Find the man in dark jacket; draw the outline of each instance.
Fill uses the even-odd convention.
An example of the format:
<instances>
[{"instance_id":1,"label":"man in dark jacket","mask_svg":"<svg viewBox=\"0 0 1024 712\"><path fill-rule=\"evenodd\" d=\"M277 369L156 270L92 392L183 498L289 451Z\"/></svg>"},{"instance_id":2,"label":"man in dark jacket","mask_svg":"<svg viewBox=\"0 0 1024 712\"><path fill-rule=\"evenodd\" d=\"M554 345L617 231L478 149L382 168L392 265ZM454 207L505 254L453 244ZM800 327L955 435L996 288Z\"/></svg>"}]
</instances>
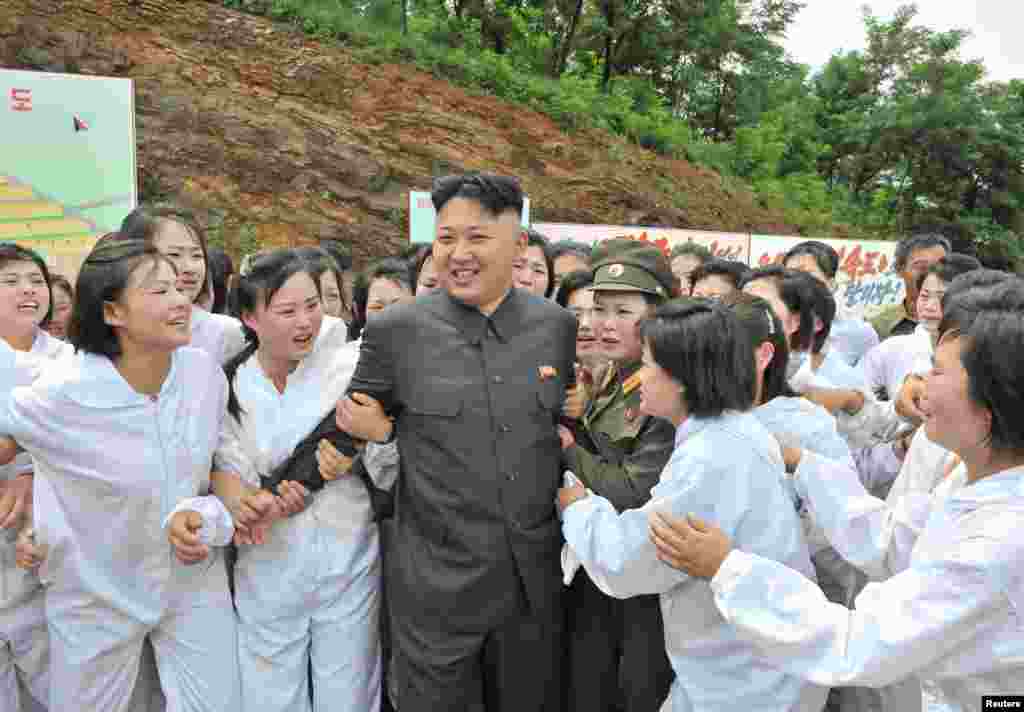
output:
<instances>
[{"instance_id":1,"label":"man in dark jacket","mask_svg":"<svg viewBox=\"0 0 1024 712\"><path fill-rule=\"evenodd\" d=\"M522 712L558 709L561 692L562 619L560 563L561 536L554 501L561 479L559 439L556 428L566 389L574 379L575 321L571 314L552 302L513 288L513 263L525 250L527 240L520 226L523 196L516 180L492 175L465 175L438 180L431 196L439 216L432 256L445 289L423 296L412 304L393 307L368 325L350 392L371 395L393 416L402 466L396 490L394 534L385 572L392 613L399 709L403 712L446 712L483 709ZM373 431L360 428L360 403L349 397L338 406L338 425L356 438L373 439Z\"/></svg>"}]
</instances>

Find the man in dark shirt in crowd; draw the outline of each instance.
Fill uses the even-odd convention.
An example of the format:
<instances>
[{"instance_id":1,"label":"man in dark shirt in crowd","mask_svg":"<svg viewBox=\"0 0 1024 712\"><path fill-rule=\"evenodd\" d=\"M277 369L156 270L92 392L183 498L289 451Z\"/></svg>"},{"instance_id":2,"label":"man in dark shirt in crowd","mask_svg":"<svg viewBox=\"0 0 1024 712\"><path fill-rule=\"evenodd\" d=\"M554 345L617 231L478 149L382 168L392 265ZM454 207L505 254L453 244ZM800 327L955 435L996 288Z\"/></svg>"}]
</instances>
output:
<instances>
[{"instance_id":1,"label":"man in dark shirt in crowd","mask_svg":"<svg viewBox=\"0 0 1024 712\"><path fill-rule=\"evenodd\" d=\"M403 712L447 712L478 709L523 712L558 710L561 693L562 620L561 535L553 501L561 481L560 444L556 427L567 387L572 385L576 326L572 314L552 302L513 287L513 264L526 248L526 237L520 225L523 195L515 179L488 175L464 175L438 180L431 195L438 213L433 258L445 288L390 309L367 326L350 392L373 396L393 419L402 464L396 492L393 546L387 553L385 577L391 609L399 710ZM359 395L339 404L338 425L356 438L371 439L372 429L361 429Z\"/></svg>"}]
</instances>

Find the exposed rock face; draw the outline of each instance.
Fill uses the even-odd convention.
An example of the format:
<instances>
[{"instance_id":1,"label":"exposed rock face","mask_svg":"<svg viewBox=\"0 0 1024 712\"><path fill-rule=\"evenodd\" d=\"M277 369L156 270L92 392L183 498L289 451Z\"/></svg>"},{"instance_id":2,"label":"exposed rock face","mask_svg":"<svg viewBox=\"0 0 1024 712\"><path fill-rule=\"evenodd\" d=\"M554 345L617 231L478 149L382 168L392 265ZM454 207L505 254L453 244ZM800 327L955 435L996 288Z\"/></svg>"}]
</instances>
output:
<instances>
[{"instance_id":1,"label":"exposed rock face","mask_svg":"<svg viewBox=\"0 0 1024 712\"><path fill-rule=\"evenodd\" d=\"M666 160L597 130L565 134L547 117L487 96L475 96L407 65L358 63L342 45L322 43L264 19L230 11L214 3L185 0L4 0L0 13L0 62L3 66L131 77L135 79L140 187L142 199L172 199L195 208L232 254L262 245L313 243L328 236L349 241L358 264L400 248L408 241L407 191L429 188L431 176L469 168L519 175L534 205L533 218L539 221L666 225L704 229L795 233L780 215L759 206L748 192L727 189L717 174L679 160Z\"/></svg>"}]
</instances>

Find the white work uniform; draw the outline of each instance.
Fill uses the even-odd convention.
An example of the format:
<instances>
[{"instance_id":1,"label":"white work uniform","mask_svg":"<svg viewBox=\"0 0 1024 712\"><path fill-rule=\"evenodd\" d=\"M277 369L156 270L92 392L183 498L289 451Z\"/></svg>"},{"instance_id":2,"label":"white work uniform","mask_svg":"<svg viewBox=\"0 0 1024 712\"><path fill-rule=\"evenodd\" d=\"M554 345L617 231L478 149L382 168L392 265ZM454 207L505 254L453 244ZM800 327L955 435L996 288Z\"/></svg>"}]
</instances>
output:
<instances>
[{"instance_id":1,"label":"white work uniform","mask_svg":"<svg viewBox=\"0 0 1024 712\"><path fill-rule=\"evenodd\" d=\"M318 711L342 709L368 711L379 709L381 688L381 659L378 622L380 567L378 527L372 522L368 493L358 478L343 476L316 492L306 510L271 525L265 544L240 546L235 571L235 598L240 624L239 639L245 709L263 712L305 712L310 709L309 666L312 661L313 708ZM341 320L325 316L313 350L290 375L281 394L264 372L255 354L240 365L232 385L242 409L241 422L227 415L215 460L217 469L237 474L246 484L259 486L261 475L269 475L318 424L344 394L358 361L359 343L346 343L346 327Z\"/></svg>"},{"instance_id":2,"label":"white work uniform","mask_svg":"<svg viewBox=\"0 0 1024 712\"><path fill-rule=\"evenodd\" d=\"M191 312L190 323L191 339L190 346L206 351L221 365L244 349L245 341L241 322L237 319L223 314L214 314L193 305Z\"/></svg>"},{"instance_id":3,"label":"white work uniform","mask_svg":"<svg viewBox=\"0 0 1024 712\"><path fill-rule=\"evenodd\" d=\"M804 365L813 372L812 381L813 385L824 388L834 388L857 389L864 387L866 381L860 369L851 367L840 353L830 348L825 348L823 361L817 369L811 369L812 359L808 358Z\"/></svg>"},{"instance_id":4,"label":"white work uniform","mask_svg":"<svg viewBox=\"0 0 1024 712\"><path fill-rule=\"evenodd\" d=\"M749 643L741 640L716 610L709 585L659 561L651 541L648 518L650 511L664 511L681 517L690 513L722 527L740 545L793 565L813 582L813 572L798 516L782 481L784 474L779 445L750 413L727 413L712 419L689 418L677 429L675 449L645 507L618 513L607 499L591 494L569 506L563 511L563 530L567 541L599 588L619 598L660 593L667 652L676 675L668 702L672 712L711 712L741 709L779 712L798 710L819 711L824 701L825 690L805 683L766 663Z\"/></svg>"},{"instance_id":5,"label":"white work uniform","mask_svg":"<svg viewBox=\"0 0 1024 712\"><path fill-rule=\"evenodd\" d=\"M931 493L937 484L942 480L947 468L955 459L955 454L930 440L922 426L915 434L907 451L902 467L885 500L890 504L911 493Z\"/></svg>"},{"instance_id":6,"label":"white work uniform","mask_svg":"<svg viewBox=\"0 0 1024 712\"><path fill-rule=\"evenodd\" d=\"M148 634L154 645L163 690L171 712L232 712L240 709L236 627L221 552L213 548L207 560L189 567L178 562L162 523L179 500L208 493L212 458L225 409L228 388L221 367L200 349L182 348L173 351L170 370L156 398L135 392L106 357L81 352L67 358L29 387L16 389L0 406L0 432L12 435L35 460L34 517L38 543L49 549L39 573L45 588L46 617L51 643L50 710L93 712L120 712L136 708L132 699L144 637Z\"/></svg>"},{"instance_id":7,"label":"white work uniform","mask_svg":"<svg viewBox=\"0 0 1024 712\"><path fill-rule=\"evenodd\" d=\"M190 318L190 346L205 351L219 364L223 364L243 349L245 344L241 321L226 315L215 314L193 305ZM147 641L144 646L140 672L136 687L137 698L148 700L146 706L147 712L163 712L166 706L161 689L151 644Z\"/></svg>"},{"instance_id":8,"label":"white work uniform","mask_svg":"<svg viewBox=\"0 0 1024 712\"><path fill-rule=\"evenodd\" d=\"M930 371L934 349L931 335L923 325L919 324L912 333L890 337L869 351L862 360L861 367L868 386L875 393L884 392L890 400L895 400L906 377L911 374L922 374Z\"/></svg>"},{"instance_id":9,"label":"white work uniform","mask_svg":"<svg viewBox=\"0 0 1024 712\"><path fill-rule=\"evenodd\" d=\"M754 409L752 413L765 428L785 445L813 451L832 459L854 466L850 450L837 431L835 419L823 408L803 398L778 397ZM849 586L856 583L857 571L844 562L829 545L824 533L812 520L807 507L801 507L801 516L809 551L818 576L818 581L831 600L844 601Z\"/></svg>"},{"instance_id":10,"label":"white work uniform","mask_svg":"<svg viewBox=\"0 0 1024 712\"><path fill-rule=\"evenodd\" d=\"M16 544L18 528L0 532L0 712L17 712L30 709L30 695L37 705L44 705L48 699L49 681L49 648L44 611L43 590L36 574L16 567ZM9 394L14 387L32 384L42 372L70 353L71 347L38 328L30 352L15 352L3 341L7 359L7 368L0 368L0 391ZM31 456L24 452L18 454L14 462L0 468L0 480L8 481L34 470Z\"/></svg>"},{"instance_id":11,"label":"white work uniform","mask_svg":"<svg viewBox=\"0 0 1024 712\"><path fill-rule=\"evenodd\" d=\"M739 548L730 553L711 583L718 608L744 639L756 645L774 664L818 684L881 686L912 676L920 678L924 694L923 705L929 712L980 711L982 695L1020 694L1024 673L1024 640L1020 614L1024 601L1024 540L1018 532L1024 516L1024 468L1014 468L947 492L924 508L925 524L913 541L908 561L900 562L899 536L892 537L896 515L891 508L884 513L862 497L847 502L831 483L806 484L817 491L810 499L825 518L834 514L834 522L846 521L860 528L846 536L865 543L874 537L885 540L889 555L878 560L895 575L882 582L869 584L857 598L853 610L829 602L796 571ZM908 525L922 512L903 511ZM832 541L843 552L839 539Z\"/></svg>"},{"instance_id":12,"label":"white work uniform","mask_svg":"<svg viewBox=\"0 0 1024 712\"><path fill-rule=\"evenodd\" d=\"M880 342L877 333L871 325L858 316L854 315L841 318L837 316L831 326L828 344L838 352L850 366L856 366L866 353Z\"/></svg>"}]
</instances>

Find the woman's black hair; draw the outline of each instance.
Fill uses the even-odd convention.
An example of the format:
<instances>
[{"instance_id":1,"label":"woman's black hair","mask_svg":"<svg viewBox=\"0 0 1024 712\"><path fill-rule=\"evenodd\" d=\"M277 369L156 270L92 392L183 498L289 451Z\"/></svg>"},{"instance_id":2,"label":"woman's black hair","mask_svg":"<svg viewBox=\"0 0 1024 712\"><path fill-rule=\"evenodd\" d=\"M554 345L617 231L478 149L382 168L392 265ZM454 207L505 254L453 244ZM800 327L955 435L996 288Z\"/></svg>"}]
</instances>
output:
<instances>
[{"instance_id":1,"label":"woman's black hair","mask_svg":"<svg viewBox=\"0 0 1024 712\"><path fill-rule=\"evenodd\" d=\"M948 285L957 277L972 271L981 269L981 263L974 257L967 255L955 253L950 253L928 267L928 269L918 277L915 287L920 293L924 281L930 275L935 275L944 284Z\"/></svg>"},{"instance_id":2,"label":"woman's black hair","mask_svg":"<svg viewBox=\"0 0 1024 712\"><path fill-rule=\"evenodd\" d=\"M700 281L712 276L719 276L730 282L735 289L739 289L742 282L749 271L748 267L741 262L718 258L712 258L707 260L690 274L691 290Z\"/></svg>"},{"instance_id":3,"label":"woman's black hair","mask_svg":"<svg viewBox=\"0 0 1024 712\"><path fill-rule=\"evenodd\" d=\"M565 308L568 308L569 300L574 292L592 285L594 280L594 272L587 270L577 270L564 275L556 297L556 303Z\"/></svg>"},{"instance_id":4,"label":"woman's black hair","mask_svg":"<svg viewBox=\"0 0 1024 712\"><path fill-rule=\"evenodd\" d=\"M1024 282L1014 276L992 270L975 270L955 279L947 289L942 301L943 315L937 331L940 338L948 332L965 333L969 330L979 312L986 309L1024 309L1024 303L1018 303Z\"/></svg>"},{"instance_id":5,"label":"woman's black hair","mask_svg":"<svg viewBox=\"0 0 1024 712\"><path fill-rule=\"evenodd\" d=\"M349 310L349 306L346 302L342 275L342 271L335 260L327 250L322 247L312 246L294 248L300 256L310 262L314 266L315 280L319 286L323 274L329 272L334 275L339 292L343 314Z\"/></svg>"},{"instance_id":6,"label":"woman's black hair","mask_svg":"<svg viewBox=\"0 0 1024 712\"><path fill-rule=\"evenodd\" d=\"M715 417L727 410L745 411L752 407L756 380L753 348L750 339L731 310L711 300L684 298L665 303L656 310L653 316L641 323L641 335L655 362L683 387L682 396L689 414L698 417Z\"/></svg>"},{"instance_id":7,"label":"woman's black hair","mask_svg":"<svg viewBox=\"0 0 1024 712\"><path fill-rule=\"evenodd\" d=\"M974 319L967 325L962 325L965 342L961 354L961 360L968 377L968 392L970 399L991 412L991 427L987 442L994 451L1024 454L1024 419L1020 416L1024 405L1024 371L1020 367L1019 355L1024 352L1024 283L1017 279L1012 279L1003 284L979 290L971 290L963 294L961 300L974 295L976 309Z\"/></svg>"},{"instance_id":8,"label":"woman's black hair","mask_svg":"<svg viewBox=\"0 0 1024 712\"><path fill-rule=\"evenodd\" d=\"M267 307L275 295L292 276L302 273L308 274L314 283L318 295L320 295L320 285L317 275L317 267L296 249L287 248L273 251L253 259L247 267L247 271L239 275L234 297L239 314L253 314L259 305ZM243 322L242 326L246 344L245 348L226 363L224 367L229 387L227 411L238 421L242 412L234 387L234 379L239 367L259 349L258 335Z\"/></svg>"},{"instance_id":9,"label":"woman's black hair","mask_svg":"<svg viewBox=\"0 0 1024 712\"><path fill-rule=\"evenodd\" d=\"M419 283L420 275L427 261L433 258L432 244L427 245L422 245L415 255L415 259L411 261L411 265L413 272L413 278L414 292Z\"/></svg>"},{"instance_id":10,"label":"woman's black hair","mask_svg":"<svg viewBox=\"0 0 1024 712\"><path fill-rule=\"evenodd\" d=\"M213 290L213 302L211 308L211 313L224 314L227 310L228 279L234 272L234 265L229 255L223 250L213 246L208 252L210 279Z\"/></svg>"},{"instance_id":11,"label":"woman's black hair","mask_svg":"<svg viewBox=\"0 0 1024 712\"><path fill-rule=\"evenodd\" d=\"M118 233L108 233L97 244L86 258L77 276L72 309L67 331L68 339L76 351L105 356L114 361L122 355L122 348L115 329L106 322L104 304L118 300L126 289L134 272L148 263L153 270L161 262L166 262L177 275L177 271L172 262L143 240L131 240Z\"/></svg>"},{"instance_id":12,"label":"woman's black hair","mask_svg":"<svg viewBox=\"0 0 1024 712\"><path fill-rule=\"evenodd\" d=\"M318 246L328 252L337 264L339 269L343 272L352 269L353 265L353 261L351 252L345 244L337 240L322 240Z\"/></svg>"},{"instance_id":13,"label":"woman's black hair","mask_svg":"<svg viewBox=\"0 0 1024 712\"><path fill-rule=\"evenodd\" d=\"M769 303L762 298L742 292L738 292L724 298L721 303L729 308L736 316L740 324L749 337L752 348L756 351L763 343L771 343L774 348L774 354L764 373L760 404L769 402L778 397L794 397L798 395L790 386L786 375L789 358L789 348L782 324Z\"/></svg>"},{"instance_id":14,"label":"woman's black hair","mask_svg":"<svg viewBox=\"0 0 1024 712\"><path fill-rule=\"evenodd\" d=\"M793 314L799 317L799 326L795 334L790 338L790 351L809 351L813 353L819 353L828 337L835 314L836 306L834 298L827 287L809 274L775 265L755 269L749 273L742 283L743 287L757 280L770 280L776 287L781 300ZM823 330L815 333L815 318L822 320Z\"/></svg>"},{"instance_id":15,"label":"woman's black hair","mask_svg":"<svg viewBox=\"0 0 1024 712\"><path fill-rule=\"evenodd\" d=\"M786 266L791 259L805 255L812 257L819 268L828 279L834 279L838 271L840 260L838 252L828 244L817 240L809 240L797 244L786 253L782 261L782 266Z\"/></svg>"},{"instance_id":16,"label":"woman's black hair","mask_svg":"<svg viewBox=\"0 0 1024 712\"><path fill-rule=\"evenodd\" d=\"M51 286L51 294L54 288L62 289L72 300L74 296L74 290L73 286L67 278L61 274L51 273L50 276L49 282Z\"/></svg>"},{"instance_id":17,"label":"woman's black hair","mask_svg":"<svg viewBox=\"0 0 1024 712\"><path fill-rule=\"evenodd\" d=\"M350 341L355 340L359 338L366 323L366 312L370 285L377 279L385 279L394 281L408 289L411 294L415 294L415 285L412 268L407 261L397 257L386 257L372 264L365 270L356 276L353 285L353 318L348 327L348 337Z\"/></svg>"},{"instance_id":18,"label":"woman's black hair","mask_svg":"<svg viewBox=\"0 0 1024 712\"><path fill-rule=\"evenodd\" d=\"M12 262L29 262L34 264L39 268L49 293L49 308L38 326L43 329L50 321L53 314L53 282L45 261L38 253L15 243L3 242L0 246L0 268Z\"/></svg>"},{"instance_id":19,"label":"woman's black hair","mask_svg":"<svg viewBox=\"0 0 1024 712\"><path fill-rule=\"evenodd\" d=\"M545 236L531 228L525 230L527 237L527 247L538 247L541 251L545 262L547 273L547 284L544 294L545 298L550 298L554 290L555 277L554 276L554 265L550 247L550 243Z\"/></svg>"},{"instance_id":20,"label":"woman's black hair","mask_svg":"<svg viewBox=\"0 0 1024 712\"><path fill-rule=\"evenodd\" d=\"M175 222L183 226L186 230L199 244L203 257L205 273L201 281L203 286L193 302L199 304L210 296L211 283L210 276L210 261L207 239L193 213L178 206L159 206L141 205L125 217L118 232L124 239L141 240L152 246L162 224L166 221Z\"/></svg>"},{"instance_id":21,"label":"woman's black hair","mask_svg":"<svg viewBox=\"0 0 1024 712\"><path fill-rule=\"evenodd\" d=\"M812 342L811 353L818 354L824 349L831 332L831 327L835 319L837 311L837 304L830 288L808 273L801 273L808 282L808 288L813 300L813 313L822 323L822 328L815 332Z\"/></svg>"},{"instance_id":22,"label":"woman's black hair","mask_svg":"<svg viewBox=\"0 0 1024 712\"><path fill-rule=\"evenodd\" d=\"M964 317L958 300L961 294L978 289L997 286L1017 277L1005 272L983 268L966 272L954 278L948 285L941 303L943 316L938 327L939 336L951 328L959 328L959 323Z\"/></svg>"}]
</instances>

